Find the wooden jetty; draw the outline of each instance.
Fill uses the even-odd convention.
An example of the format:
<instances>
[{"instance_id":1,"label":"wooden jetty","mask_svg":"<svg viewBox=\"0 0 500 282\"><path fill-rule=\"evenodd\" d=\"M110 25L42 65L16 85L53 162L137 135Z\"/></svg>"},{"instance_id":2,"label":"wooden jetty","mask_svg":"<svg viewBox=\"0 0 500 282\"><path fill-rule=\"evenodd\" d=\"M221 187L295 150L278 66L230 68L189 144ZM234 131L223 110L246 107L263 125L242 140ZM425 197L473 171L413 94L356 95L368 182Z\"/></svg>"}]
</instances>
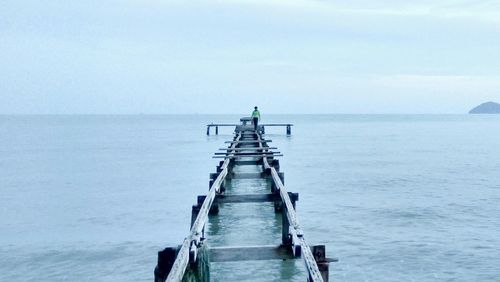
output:
<instances>
[{"instance_id":1,"label":"wooden jetty","mask_svg":"<svg viewBox=\"0 0 500 282\"><path fill-rule=\"evenodd\" d=\"M325 245L309 245L305 239L304 233L299 223L295 209L299 194L287 192L284 183L284 173L280 171L279 160L275 158L282 155L278 152L272 150L277 149L268 145L271 141L263 138L263 130L254 130L254 126L247 123L248 118L241 118L241 124L231 125L236 127L233 140L227 142L230 146L221 149L223 153L216 153L215 158L224 158L219 162L215 173L210 173L209 190L207 195L198 196L197 204L192 207L192 216L190 233L180 246L166 248L158 253L158 262L154 272L155 276L155 282L172 281L210 281L210 262L244 261L255 260L276 260L303 259L307 273L308 281L328 281L329 263L337 259L327 259ZM210 239L205 237L205 227L211 215L218 214L220 208L219 204L228 203L258 203L261 202L272 202L274 206L274 212L281 214L282 229L281 244L273 246L264 245L260 246L248 246L238 247L230 246L208 247ZM262 178L269 179L271 184L268 193L254 194L234 194L226 193L226 182L234 178ZM249 166L251 165L261 167L258 173L249 173L235 172L234 168L240 166Z\"/></svg>"}]
</instances>

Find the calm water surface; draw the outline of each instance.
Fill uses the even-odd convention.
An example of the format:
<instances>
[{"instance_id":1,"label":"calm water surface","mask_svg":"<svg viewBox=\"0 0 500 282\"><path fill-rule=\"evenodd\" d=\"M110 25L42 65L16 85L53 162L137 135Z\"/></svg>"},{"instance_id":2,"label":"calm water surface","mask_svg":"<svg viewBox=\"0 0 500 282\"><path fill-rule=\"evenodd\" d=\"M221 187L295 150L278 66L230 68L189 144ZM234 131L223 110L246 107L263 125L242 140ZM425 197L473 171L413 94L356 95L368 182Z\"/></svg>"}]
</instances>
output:
<instances>
[{"instance_id":1,"label":"calm water surface","mask_svg":"<svg viewBox=\"0 0 500 282\"><path fill-rule=\"evenodd\" d=\"M284 129L267 129L268 136L284 155L280 163L285 174L287 190L300 193L297 210L306 237L312 244L326 244L329 256L339 257L340 262L331 265L330 277L336 281L498 281L500 274L500 116L436 115L325 115L321 116L263 116L264 122L293 122L292 137L284 136ZM231 135L231 128L222 129L219 136L206 137L204 124L212 122L236 122L240 116L0 116L0 281L152 281L157 251L164 247L180 244L189 231L191 206L208 188L208 175L218 162L210 157ZM214 217L209 227L211 244L267 244L279 242L281 228L268 228L279 221L264 204L257 215L253 206L225 205L219 220ZM213 280L270 281L289 280L304 281L300 262L248 263L213 264ZM264 184L254 180L240 180L239 187L251 191L261 190ZM237 223L246 221L255 232L249 233ZM227 236L216 235L223 229Z\"/></svg>"}]
</instances>

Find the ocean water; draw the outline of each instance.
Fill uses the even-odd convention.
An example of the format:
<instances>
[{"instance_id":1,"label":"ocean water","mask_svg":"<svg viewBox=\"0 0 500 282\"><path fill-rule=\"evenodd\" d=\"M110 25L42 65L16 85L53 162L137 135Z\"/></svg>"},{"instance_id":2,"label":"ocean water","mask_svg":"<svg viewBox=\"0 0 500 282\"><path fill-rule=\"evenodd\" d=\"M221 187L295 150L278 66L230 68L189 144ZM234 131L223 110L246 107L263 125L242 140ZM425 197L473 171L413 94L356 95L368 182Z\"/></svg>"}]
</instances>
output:
<instances>
[{"instance_id":1,"label":"ocean water","mask_svg":"<svg viewBox=\"0 0 500 282\"><path fill-rule=\"evenodd\" d=\"M284 155L280 162L288 191L300 193L297 211L307 239L311 244L326 244L328 256L339 258L339 262L330 264L330 278L334 281L499 281L500 271L500 116L491 115L263 115L263 122L292 122L292 136L287 137L282 128L267 129L267 135ZM208 188L208 174L214 172L217 161L210 156L231 137L232 128L223 128L218 136L205 136L205 124L212 122L238 122L238 115L212 116L199 115L181 116L0 116L0 281L152 281L157 250L180 244L189 231L191 206ZM281 228L262 228L263 224L277 222L276 216L264 207L259 214L246 212L247 207L227 205L209 226L209 240L212 244L275 243L266 236L252 236L240 225L230 223L247 222L252 229L279 239ZM214 281L277 281L284 280L303 281L302 261L290 262L213 264ZM242 180L238 186L251 191L263 186L258 181ZM227 236L217 235L217 230L225 230Z\"/></svg>"}]
</instances>

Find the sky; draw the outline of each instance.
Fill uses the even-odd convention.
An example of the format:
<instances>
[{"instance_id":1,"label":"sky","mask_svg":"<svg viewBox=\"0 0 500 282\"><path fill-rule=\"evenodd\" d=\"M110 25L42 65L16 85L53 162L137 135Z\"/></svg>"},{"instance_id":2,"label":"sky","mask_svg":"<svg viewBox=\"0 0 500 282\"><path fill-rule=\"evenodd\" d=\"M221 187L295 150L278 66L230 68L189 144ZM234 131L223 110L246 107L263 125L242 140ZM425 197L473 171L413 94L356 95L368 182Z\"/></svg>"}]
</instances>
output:
<instances>
[{"instance_id":1,"label":"sky","mask_svg":"<svg viewBox=\"0 0 500 282\"><path fill-rule=\"evenodd\" d=\"M87 0L83 1L59 0L1 0L0 5L0 114L207 114L248 113L257 104L263 114L282 113L316 114L341 113L395 114L404 113L465 113L478 104L488 101L500 101L500 1L429 0L411 1L386 0L382 1L360 0L341 1L317 0L193 0L189 1L129 0Z\"/></svg>"}]
</instances>

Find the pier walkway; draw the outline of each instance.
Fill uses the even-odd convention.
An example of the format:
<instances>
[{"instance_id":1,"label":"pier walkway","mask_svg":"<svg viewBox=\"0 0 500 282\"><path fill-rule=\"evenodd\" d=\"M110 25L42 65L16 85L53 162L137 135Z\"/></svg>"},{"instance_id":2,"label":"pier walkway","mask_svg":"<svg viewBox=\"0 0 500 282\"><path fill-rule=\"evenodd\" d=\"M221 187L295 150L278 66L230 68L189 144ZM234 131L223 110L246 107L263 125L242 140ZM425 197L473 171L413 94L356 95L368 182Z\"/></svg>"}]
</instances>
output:
<instances>
[{"instance_id":1,"label":"pier walkway","mask_svg":"<svg viewBox=\"0 0 500 282\"><path fill-rule=\"evenodd\" d=\"M303 259L308 281L328 281L329 262L337 260L326 258L325 245L309 245L300 226L295 209L299 194L286 191L284 183L284 174L280 169L278 157L283 155L268 145L273 140L265 140L261 130L255 131L252 125L248 125L242 120L242 124L236 125L234 139L226 142L228 148L220 148L213 158L221 158L215 173L210 174L209 190L207 195L198 196L197 203L192 208L191 231L180 246L166 248L158 253L158 263L155 269L155 282L172 281L210 281L210 271L211 263L254 261L265 260L282 260ZM256 209L269 208L269 212L276 215L274 220L267 221L270 226L260 226L259 228L275 230L281 228L281 237L278 244L249 244L245 241L234 244L229 240L220 239L231 235L230 230L222 228L225 208L229 209L233 205L242 205L246 203L267 203L271 204ZM238 183L247 179L258 180L263 184L261 189L255 189L250 192L239 189ZM247 229L249 233L257 228L251 224L253 218L249 217L238 221L237 229L240 233ZM265 242L274 242L273 238L260 238L264 236L272 236L272 232L264 232L260 229L254 241ZM219 239L219 244L211 244L210 237ZM220 245L220 242L230 242L230 245ZM211 229L206 231L210 219Z\"/></svg>"}]
</instances>

